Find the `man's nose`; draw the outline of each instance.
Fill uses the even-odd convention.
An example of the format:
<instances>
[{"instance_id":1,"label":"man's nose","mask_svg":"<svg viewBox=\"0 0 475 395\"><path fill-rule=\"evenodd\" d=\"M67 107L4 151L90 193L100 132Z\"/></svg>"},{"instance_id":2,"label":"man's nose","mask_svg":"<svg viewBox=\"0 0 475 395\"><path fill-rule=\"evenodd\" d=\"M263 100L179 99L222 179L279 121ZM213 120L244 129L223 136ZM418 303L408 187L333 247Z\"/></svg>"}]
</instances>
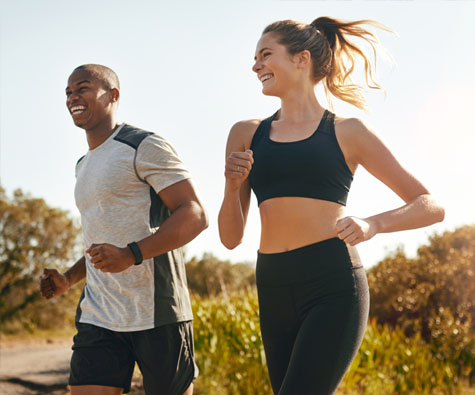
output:
<instances>
[{"instance_id":1,"label":"man's nose","mask_svg":"<svg viewBox=\"0 0 475 395\"><path fill-rule=\"evenodd\" d=\"M67 100L67 102L66 102L68 106L75 100L77 99L78 95L77 93L73 92L72 92L68 95Z\"/></svg>"}]
</instances>

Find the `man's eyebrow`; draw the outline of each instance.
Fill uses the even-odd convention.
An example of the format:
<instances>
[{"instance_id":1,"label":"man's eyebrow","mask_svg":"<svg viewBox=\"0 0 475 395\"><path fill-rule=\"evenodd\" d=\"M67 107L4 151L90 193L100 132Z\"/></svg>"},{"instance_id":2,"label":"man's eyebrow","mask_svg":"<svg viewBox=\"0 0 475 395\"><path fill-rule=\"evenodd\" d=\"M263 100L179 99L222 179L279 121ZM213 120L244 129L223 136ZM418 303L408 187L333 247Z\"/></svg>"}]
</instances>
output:
<instances>
[{"instance_id":1,"label":"man's eyebrow","mask_svg":"<svg viewBox=\"0 0 475 395\"><path fill-rule=\"evenodd\" d=\"M260 49L258 53L261 54L263 51L268 50L272 50L272 48L267 47L263 47L265 48ZM255 56L254 59L255 60L258 58Z\"/></svg>"},{"instance_id":2,"label":"man's eyebrow","mask_svg":"<svg viewBox=\"0 0 475 395\"><path fill-rule=\"evenodd\" d=\"M86 83L91 83L91 81L86 79L84 80L82 80L76 83L76 85L80 85ZM66 92L69 88L70 89L69 85L66 89Z\"/></svg>"}]
</instances>

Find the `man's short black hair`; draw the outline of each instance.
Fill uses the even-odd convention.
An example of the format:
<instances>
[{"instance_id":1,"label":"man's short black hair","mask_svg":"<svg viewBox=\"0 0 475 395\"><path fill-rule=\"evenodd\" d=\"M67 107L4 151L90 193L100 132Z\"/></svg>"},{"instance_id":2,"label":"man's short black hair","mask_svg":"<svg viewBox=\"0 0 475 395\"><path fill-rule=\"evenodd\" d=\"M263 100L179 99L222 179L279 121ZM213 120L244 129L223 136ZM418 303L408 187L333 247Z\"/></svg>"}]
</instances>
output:
<instances>
[{"instance_id":1,"label":"man's short black hair","mask_svg":"<svg viewBox=\"0 0 475 395\"><path fill-rule=\"evenodd\" d=\"M77 71L83 70L89 72L91 75L102 83L103 83L104 87L108 89L120 89L119 80L117 74L113 70L108 67L102 65L96 64L85 64L80 66L79 66L73 70L73 73Z\"/></svg>"}]
</instances>

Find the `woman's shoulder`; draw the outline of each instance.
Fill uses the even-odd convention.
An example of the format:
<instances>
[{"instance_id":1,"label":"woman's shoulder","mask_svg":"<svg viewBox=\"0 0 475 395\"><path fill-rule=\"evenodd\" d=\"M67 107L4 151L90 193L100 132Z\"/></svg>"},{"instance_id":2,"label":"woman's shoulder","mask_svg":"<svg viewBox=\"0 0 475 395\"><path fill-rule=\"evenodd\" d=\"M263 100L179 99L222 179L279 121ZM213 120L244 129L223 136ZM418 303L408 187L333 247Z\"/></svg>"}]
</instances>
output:
<instances>
[{"instance_id":1,"label":"woman's shoulder","mask_svg":"<svg viewBox=\"0 0 475 395\"><path fill-rule=\"evenodd\" d=\"M376 135L372 129L366 122L359 118L346 118L335 116L335 132L338 138L341 139L349 140L353 142L361 141Z\"/></svg>"},{"instance_id":2,"label":"woman's shoulder","mask_svg":"<svg viewBox=\"0 0 475 395\"><path fill-rule=\"evenodd\" d=\"M252 119L248 120L242 120L235 123L232 127L230 133L239 134L247 134L251 133L253 134L259 125L262 121L262 119Z\"/></svg>"},{"instance_id":3,"label":"woman's shoulder","mask_svg":"<svg viewBox=\"0 0 475 395\"><path fill-rule=\"evenodd\" d=\"M335 134L341 148L344 153L345 157L350 162L354 161L358 163L363 163L363 159L370 157L376 152L381 152L386 149L385 145L380 136L364 121L358 118L343 118L335 117Z\"/></svg>"},{"instance_id":4,"label":"woman's shoulder","mask_svg":"<svg viewBox=\"0 0 475 395\"><path fill-rule=\"evenodd\" d=\"M335 128L337 128L348 133L355 132L364 132L370 128L368 126L362 119L354 117L350 118L345 118L335 115Z\"/></svg>"},{"instance_id":5,"label":"woman's shoulder","mask_svg":"<svg viewBox=\"0 0 475 395\"><path fill-rule=\"evenodd\" d=\"M248 120L243 120L238 122L233 125L229 133L228 144L232 144L234 146L238 146L244 149L248 149L250 146L254 135L257 129L262 121L262 119L252 119Z\"/></svg>"}]
</instances>

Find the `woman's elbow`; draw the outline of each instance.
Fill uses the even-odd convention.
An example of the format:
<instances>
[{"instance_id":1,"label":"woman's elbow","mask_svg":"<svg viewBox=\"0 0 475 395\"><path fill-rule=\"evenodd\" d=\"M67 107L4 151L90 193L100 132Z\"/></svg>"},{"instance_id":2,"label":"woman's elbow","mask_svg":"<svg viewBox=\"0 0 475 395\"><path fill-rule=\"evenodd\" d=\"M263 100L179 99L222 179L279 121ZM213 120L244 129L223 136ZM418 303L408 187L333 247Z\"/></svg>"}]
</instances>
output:
<instances>
[{"instance_id":1,"label":"woman's elbow","mask_svg":"<svg viewBox=\"0 0 475 395\"><path fill-rule=\"evenodd\" d=\"M222 239L221 240L222 243L227 249L232 250L237 247L237 246L241 244L241 242L232 242L226 241Z\"/></svg>"},{"instance_id":2,"label":"woman's elbow","mask_svg":"<svg viewBox=\"0 0 475 395\"><path fill-rule=\"evenodd\" d=\"M227 249L232 250L242 243L242 239L232 238L233 237L228 237L220 232L220 234L219 234L221 242Z\"/></svg>"},{"instance_id":3,"label":"woman's elbow","mask_svg":"<svg viewBox=\"0 0 475 395\"><path fill-rule=\"evenodd\" d=\"M445 218L445 208L439 205L438 204L436 218L436 222L442 222Z\"/></svg>"},{"instance_id":4,"label":"woman's elbow","mask_svg":"<svg viewBox=\"0 0 475 395\"><path fill-rule=\"evenodd\" d=\"M434 224L435 223L441 222L444 220L445 216L445 211L444 207L437 202L432 195L428 195L426 196L427 200L426 201Z\"/></svg>"}]
</instances>

